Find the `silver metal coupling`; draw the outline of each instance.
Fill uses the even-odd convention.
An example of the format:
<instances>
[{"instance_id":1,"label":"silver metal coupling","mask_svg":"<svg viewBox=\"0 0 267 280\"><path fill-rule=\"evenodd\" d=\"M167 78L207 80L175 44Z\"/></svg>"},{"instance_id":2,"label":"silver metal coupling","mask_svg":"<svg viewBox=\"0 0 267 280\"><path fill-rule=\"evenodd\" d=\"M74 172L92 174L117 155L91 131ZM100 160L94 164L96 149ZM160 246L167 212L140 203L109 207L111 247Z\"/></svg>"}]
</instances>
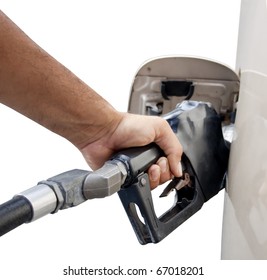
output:
<instances>
[{"instance_id":1,"label":"silver metal coupling","mask_svg":"<svg viewBox=\"0 0 267 280\"><path fill-rule=\"evenodd\" d=\"M48 214L52 213L56 209L58 201L54 191L47 185L43 184L38 184L40 185L35 186L16 195L17 196L22 196L26 198L30 203L32 207L33 213L32 220L29 222L31 222Z\"/></svg>"}]
</instances>

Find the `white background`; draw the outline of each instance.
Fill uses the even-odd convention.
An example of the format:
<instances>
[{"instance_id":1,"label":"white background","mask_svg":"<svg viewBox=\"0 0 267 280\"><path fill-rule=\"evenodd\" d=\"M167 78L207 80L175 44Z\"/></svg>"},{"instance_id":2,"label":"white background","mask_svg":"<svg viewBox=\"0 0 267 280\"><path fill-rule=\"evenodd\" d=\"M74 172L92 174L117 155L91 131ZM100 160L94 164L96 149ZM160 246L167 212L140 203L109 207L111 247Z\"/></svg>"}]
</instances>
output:
<instances>
[{"instance_id":1,"label":"white background","mask_svg":"<svg viewBox=\"0 0 267 280\"><path fill-rule=\"evenodd\" d=\"M93 88L118 110L126 111L132 80L138 68L145 60L162 55L192 55L214 59L235 68L235 64L240 4L240 0L158 0L110 1L106 0L84 1L80 0L64 1L7 1L0 1L2 10L26 33L43 48ZM2 237L0 241L0 279L67 279L63 274L63 269L68 267L77 268L84 266L91 268L115 268L119 265L126 268L146 268L155 270L160 266L203 266L206 273L205 279L222 279L226 276L255 275L254 269L245 270L243 265L220 260L221 236L224 191L208 202L201 210L160 243L141 246L137 240L117 195L101 200L92 200L72 209L62 211L55 215L49 215L31 224L24 225ZM1 174L0 203L4 202L17 193L33 186L39 181L74 168L88 169L83 157L69 142L13 111L1 105L0 110L1 155L0 166ZM163 276L167 279L177 279L177 276ZM68 279L78 279L83 276L73 276ZM157 278L152 275L148 279Z\"/></svg>"}]
</instances>

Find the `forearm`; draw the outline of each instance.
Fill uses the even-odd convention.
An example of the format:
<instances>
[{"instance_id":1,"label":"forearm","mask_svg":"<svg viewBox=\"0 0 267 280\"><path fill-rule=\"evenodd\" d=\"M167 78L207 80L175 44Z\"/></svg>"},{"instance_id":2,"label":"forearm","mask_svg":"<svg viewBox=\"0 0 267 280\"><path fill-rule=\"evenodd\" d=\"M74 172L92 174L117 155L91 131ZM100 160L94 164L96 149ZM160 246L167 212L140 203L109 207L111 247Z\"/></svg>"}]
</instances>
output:
<instances>
[{"instance_id":1,"label":"forearm","mask_svg":"<svg viewBox=\"0 0 267 280\"><path fill-rule=\"evenodd\" d=\"M82 81L38 46L0 11L0 102L10 107L67 139L75 145L81 151L91 168L99 168L117 150L133 146L142 146L154 142L163 150L169 163L154 165L149 169L153 173L152 186L162 183L173 175L178 177L182 175L180 162L182 148L176 136L172 131L168 123L161 118L155 117L133 115L120 113Z\"/></svg>"},{"instance_id":2,"label":"forearm","mask_svg":"<svg viewBox=\"0 0 267 280\"><path fill-rule=\"evenodd\" d=\"M67 139L80 148L99 137L110 124L118 122L120 115L101 97L72 73L43 50L29 38L14 24L0 12L0 32L1 36L0 43L0 102L12 108Z\"/></svg>"}]
</instances>

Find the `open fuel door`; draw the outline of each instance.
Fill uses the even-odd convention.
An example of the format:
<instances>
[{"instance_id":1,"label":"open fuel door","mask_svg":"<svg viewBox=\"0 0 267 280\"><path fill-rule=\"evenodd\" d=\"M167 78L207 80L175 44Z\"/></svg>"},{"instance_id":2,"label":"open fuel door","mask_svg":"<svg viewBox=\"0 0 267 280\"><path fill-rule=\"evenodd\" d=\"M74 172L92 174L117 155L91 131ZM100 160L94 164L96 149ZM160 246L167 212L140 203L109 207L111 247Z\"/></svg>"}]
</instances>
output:
<instances>
[{"instance_id":1,"label":"open fuel door","mask_svg":"<svg viewBox=\"0 0 267 280\"><path fill-rule=\"evenodd\" d=\"M191 57L164 57L148 61L140 68L135 77L132 86L128 109L129 113L134 113L146 115L160 115L168 113L176 108L177 104L185 100L192 100L205 102L209 102L215 109L218 113L225 117L234 112L239 92L239 79L236 73L228 67L219 63L209 60Z\"/></svg>"},{"instance_id":2,"label":"open fuel door","mask_svg":"<svg viewBox=\"0 0 267 280\"><path fill-rule=\"evenodd\" d=\"M184 175L180 178L174 178L165 188L161 195L163 200L172 191L176 192L174 200L168 209L160 217L156 213L148 180L146 173L141 173L131 185L121 189L118 193L139 241L142 244L159 242L187 219L200 209L204 203L219 192L224 186L228 162L231 138L231 129L234 122L239 90L239 80L236 73L224 65L208 60L190 57L164 57L149 61L140 68L134 79L130 95L128 111L132 113L147 115L160 116L167 120L183 146L184 151L182 162Z\"/></svg>"}]
</instances>

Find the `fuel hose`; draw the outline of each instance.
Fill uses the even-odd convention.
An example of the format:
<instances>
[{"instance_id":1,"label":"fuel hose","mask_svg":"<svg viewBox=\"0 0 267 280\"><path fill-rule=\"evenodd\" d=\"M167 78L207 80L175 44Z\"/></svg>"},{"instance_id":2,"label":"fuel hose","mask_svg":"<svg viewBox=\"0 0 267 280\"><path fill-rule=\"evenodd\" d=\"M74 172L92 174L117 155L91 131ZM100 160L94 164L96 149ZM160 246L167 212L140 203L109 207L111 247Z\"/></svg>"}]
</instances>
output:
<instances>
[{"instance_id":1,"label":"fuel hose","mask_svg":"<svg viewBox=\"0 0 267 280\"><path fill-rule=\"evenodd\" d=\"M25 223L29 222L32 218L33 212L32 213L32 208L30 203L25 197L21 196L15 196L15 197L8 201L0 205L0 236L1 236L8 232Z\"/></svg>"}]
</instances>

